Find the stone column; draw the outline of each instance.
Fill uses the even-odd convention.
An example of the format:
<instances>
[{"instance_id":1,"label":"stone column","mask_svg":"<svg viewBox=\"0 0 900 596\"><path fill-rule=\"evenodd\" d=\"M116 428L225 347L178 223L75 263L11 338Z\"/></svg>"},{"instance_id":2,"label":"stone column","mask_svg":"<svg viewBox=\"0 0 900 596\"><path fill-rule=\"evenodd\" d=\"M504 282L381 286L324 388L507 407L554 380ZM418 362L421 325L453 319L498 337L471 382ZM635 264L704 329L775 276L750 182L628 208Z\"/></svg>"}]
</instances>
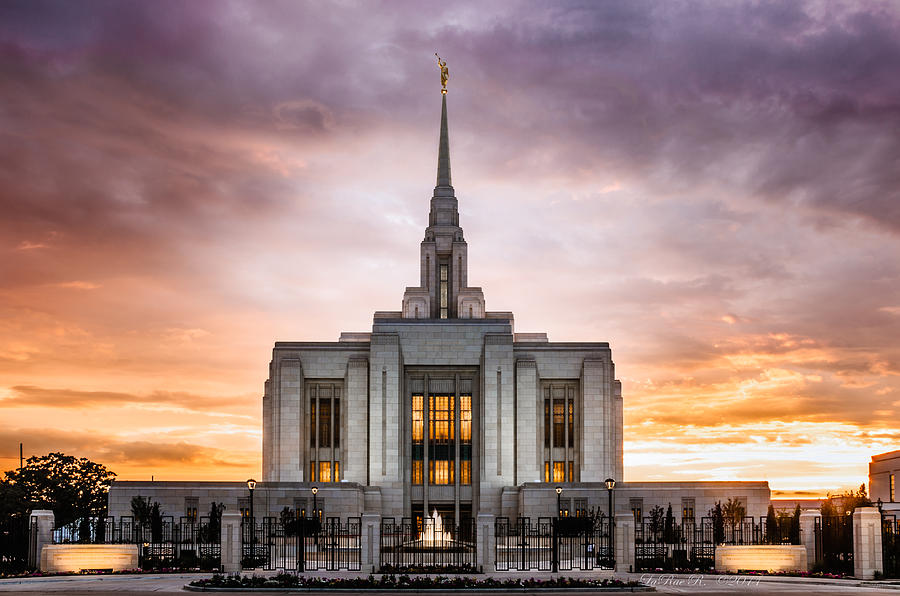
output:
<instances>
[{"instance_id":1,"label":"stone column","mask_svg":"<svg viewBox=\"0 0 900 596\"><path fill-rule=\"evenodd\" d=\"M479 514L477 517L476 565L483 569L486 574L495 571L495 516L490 514Z\"/></svg>"},{"instance_id":2,"label":"stone column","mask_svg":"<svg viewBox=\"0 0 900 596\"><path fill-rule=\"evenodd\" d=\"M858 579L873 579L876 572L883 573L882 529L880 512L874 507L859 507L853 513L853 542L854 576Z\"/></svg>"},{"instance_id":3,"label":"stone column","mask_svg":"<svg viewBox=\"0 0 900 596\"><path fill-rule=\"evenodd\" d=\"M615 570L618 572L632 572L634 564L635 538L634 516L630 513L619 513L615 515L615 552L616 566Z\"/></svg>"},{"instance_id":4,"label":"stone column","mask_svg":"<svg viewBox=\"0 0 900 596\"><path fill-rule=\"evenodd\" d=\"M32 569L40 569L43 546L52 544L52 530L55 524L55 513L51 510L33 510L30 514L29 518L30 524L30 529L36 529L36 532L29 532L28 566Z\"/></svg>"},{"instance_id":5,"label":"stone column","mask_svg":"<svg viewBox=\"0 0 900 596\"><path fill-rule=\"evenodd\" d=\"M377 513L364 513L361 518L360 556L361 558L361 571L367 570L372 573L376 573L380 567L380 533L381 515Z\"/></svg>"},{"instance_id":6,"label":"stone column","mask_svg":"<svg viewBox=\"0 0 900 596\"><path fill-rule=\"evenodd\" d=\"M242 546L241 541L241 514L238 512L223 512L221 518L221 561L224 573L238 573L242 570L241 559Z\"/></svg>"},{"instance_id":7,"label":"stone column","mask_svg":"<svg viewBox=\"0 0 900 596\"><path fill-rule=\"evenodd\" d=\"M800 520L800 536L801 544L805 547L807 556L807 571L811 571L817 563L816 550L815 523L817 519L821 520L821 513L816 510L814 511L801 511Z\"/></svg>"}]
</instances>

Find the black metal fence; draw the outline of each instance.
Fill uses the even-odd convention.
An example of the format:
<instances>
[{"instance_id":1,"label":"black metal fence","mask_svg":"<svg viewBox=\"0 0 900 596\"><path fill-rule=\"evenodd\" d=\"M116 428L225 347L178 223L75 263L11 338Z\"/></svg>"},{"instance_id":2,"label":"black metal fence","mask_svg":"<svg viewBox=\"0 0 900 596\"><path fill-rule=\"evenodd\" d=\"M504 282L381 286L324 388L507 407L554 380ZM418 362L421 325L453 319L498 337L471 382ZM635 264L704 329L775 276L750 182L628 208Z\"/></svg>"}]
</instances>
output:
<instances>
[{"instance_id":1,"label":"black metal fence","mask_svg":"<svg viewBox=\"0 0 900 596\"><path fill-rule=\"evenodd\" d=\"M854 574L853 550L853 524L852 515L837 515L817 517L814 524L815 544L815 569L832 573Z\"/></svg>"},{"instance_id":2,"label":"black metal fence","mask_svg":"<svg viewBox=\"0 0 900 596\"><path fill-rule=\"evenodd\" d=\"M242 567L270 570L282 569L295 571L338 570L359 571L361 563L360 556L361 520L357 517L348 518L344 523L338 518L329 518L322 523L314 518L301 518L283 521L272 517L266 517L252 525L248 519L243 520L241 528L242 546Z\"/></svg>"},{"instance_id":3,"label":"black metal fence","mask_svg":"<svg viewBox=\"0 0 900 596\"><path fill-rule=\"evenodd\" d=\"M612 569L615 565L611 533L612 527L609 518L575 517L556 519L542 516L534 524L530 517L520 517L511 522L508 518L500 517L495 520L495 570L500 571L516 570L525 571L553 571L554 565L559 571L582 570L591 570L598 568Z\"/></svg>"},{"instance_id":4,"label":"black metal fence","mask_svg":"<svg viewBox=\"0 0 900 596\"><path fill-rule=\"evenodd\" d=\"M86 518L52 529L52 539L55 544L77 543L90 544L134 544L138 546L140 569L176 568L210 570L221 570L221 536L219 520L206 517L196 518L181 517L177 523L173 516L163 516L148 523L136 523L131 515L117 518L109 517Z\"/></svg>"},{"instance_id":5,"label":"black metal fence","mask_svg":"<svg viewBox=\"0 0 900 596\"><path fill-rule=\"evenodd\" d=\"M884 577L889 578L900 578L900 522L894 514L886 514L882 513L882 539L883 559Z\"/></svg>"},{"instance_id":6,"label":"black metal fence","mask_svg":"<svg viewBox=\"0 0 900 596\"><path fill-rule=\"evenodd\" d=\"M38 561L34 551L36 543L35 539L37 530L36 523L31 522L27 516L6 517L0 523L0 575L7 575L21 573L29 569L29 560Z\"/></svg>"},{"instance_id":7,"label":"black metal fence","mask_svg":"<svg viewBox=\"0 0 900 596\"><path fill-rule=\"evenodd\" d=\"M698 523L688 517L680 523L667 523L647 518L635 527L635 571L661 569L668 570L683 569L708 570L714 566L717 537L724 543L727 538L736 543L748 544L744 540L747 527L742 524L728 524L730 532L721 524L716 524L712 518L704 517ZM752 535L752 530L746 534L748 538Z\"/></svg>"},{"instance_id":8,"label":"black metal fence","mask_svg":"<svg viewBox=\"0 0 900 596\"><path fill-rule=\"evenodd\" d=\"M416 522L404 517L399 523L393 518L384 518L381 523L380 546L382 571L396 571L439 568L453 568L457 570L476 569L476 526L473 519L458 525L440 525L435 519L427 517Z\"/></svg>"}]
</instances>

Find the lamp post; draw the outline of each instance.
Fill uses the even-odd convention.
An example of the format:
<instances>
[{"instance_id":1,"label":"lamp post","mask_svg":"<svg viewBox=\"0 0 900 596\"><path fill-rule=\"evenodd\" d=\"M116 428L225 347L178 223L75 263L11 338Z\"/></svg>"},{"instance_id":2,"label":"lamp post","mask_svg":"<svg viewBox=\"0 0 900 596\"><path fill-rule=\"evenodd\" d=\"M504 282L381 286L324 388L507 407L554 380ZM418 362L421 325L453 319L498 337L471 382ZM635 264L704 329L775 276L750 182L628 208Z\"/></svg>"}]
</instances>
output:
<instances>
[{"instance_id":1,"label":"lamp post","mask_svg":"<svg viewBox=\"0 0 900 596\"><path fill-rule=\"evenodd\" d=\"M561 494L563 490L561 486L557 486L555 490L557 497L557 514L554 521L553 528L553 540L552 573L558 573L559 559L559 527L561 507Z\"/></svg>"},{"instance_id":2,"label":"lamp post","mask_svg":"<svg viewBox=\"0 0 900 596\"><path fill-rule=\"evenodd\" d=\"M613 500L613 491L616 481L612 478L608 478L604 481L608 491L609 531L610 536L609 553L609 563L615 568L615 542L614 523Z\"/></svg>"},{"instance_id":3,"label":"lamp post","mask_svg":"<svg viewBox=\"0 0 900 596\"><path fill-rule=\"evenodd\" d=\"M311 490L313 495L314 501L313 513L317 521L319 519L319 515L317 505L317 499L318 487L313 486Z\"/></svg>"}]
</instances>

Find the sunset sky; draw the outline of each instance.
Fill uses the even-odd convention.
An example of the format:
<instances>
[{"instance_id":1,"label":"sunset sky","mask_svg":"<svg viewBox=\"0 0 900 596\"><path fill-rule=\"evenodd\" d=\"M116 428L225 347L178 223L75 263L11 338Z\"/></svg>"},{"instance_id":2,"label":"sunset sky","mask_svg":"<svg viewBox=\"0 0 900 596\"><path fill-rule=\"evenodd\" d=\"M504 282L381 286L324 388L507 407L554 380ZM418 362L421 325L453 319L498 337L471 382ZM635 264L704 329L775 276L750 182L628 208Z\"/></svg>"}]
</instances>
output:
<instances>
[{"instance_id":1,"label":"sunset sky","mask_svg":"<svg viewBox=\"0 0 900 596\"><path fill-rule=\"evenodd\" d=\"M822 495L864 483L870 455L900 448L900 6L895 2L649 2L521 3L126 1L5 1L0 8L0 470L16 467L20 440L27 456L59 451L100 461L124 479L243 479L261 474L261 395L274 340L336 341L341 331L369 331L374 310L399 310L404 287L418 283L418 257L435 176L441 94L435 51L449 63L448 104L453 179L469 250L469 283L483 287L488 309L513 311L518 332L547 332L551 341L610 341L625 400L625 480L768 480L775 496Z\"/></svg>"}]
</instances>

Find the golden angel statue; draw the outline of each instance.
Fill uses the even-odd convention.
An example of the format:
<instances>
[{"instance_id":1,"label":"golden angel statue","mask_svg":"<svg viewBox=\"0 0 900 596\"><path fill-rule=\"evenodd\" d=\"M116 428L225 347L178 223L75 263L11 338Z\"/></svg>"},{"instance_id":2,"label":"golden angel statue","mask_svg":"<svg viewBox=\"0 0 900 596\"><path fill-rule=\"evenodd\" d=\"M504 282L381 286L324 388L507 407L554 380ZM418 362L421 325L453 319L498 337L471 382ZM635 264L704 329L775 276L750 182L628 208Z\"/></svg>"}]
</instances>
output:
<instances>
[{"instance_id":1,"label":"golden angel statue","mask_svg":"<svg viewBox=\"0 0 900 596\"><path fill-rule=\"evenodd\" d=\"M442 93L446 93L447 89L447 82L449 78L449 73L446 62L441 60L437 53L434 53L438 61L438 65L441 71Z\"/></svg>"}]
</instances>

